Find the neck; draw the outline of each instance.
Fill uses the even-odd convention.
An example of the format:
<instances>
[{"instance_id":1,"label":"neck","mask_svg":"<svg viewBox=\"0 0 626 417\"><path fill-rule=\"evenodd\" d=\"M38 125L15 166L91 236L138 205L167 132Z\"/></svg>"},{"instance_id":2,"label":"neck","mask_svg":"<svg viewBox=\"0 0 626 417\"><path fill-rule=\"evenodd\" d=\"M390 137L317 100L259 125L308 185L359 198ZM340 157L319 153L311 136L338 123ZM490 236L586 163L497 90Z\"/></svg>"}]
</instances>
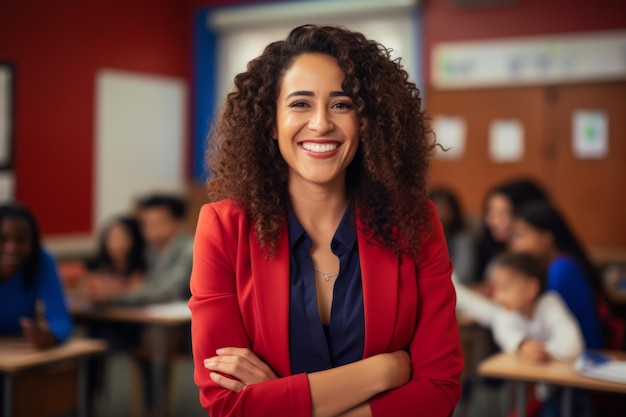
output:
<instances>
[{"instance_id":1,"label":"neck","mask_svg":"<svg viewBox=\"0 0 626 417\"><path fill-rule=\"evenodd\" d=\"M128 263L125 257L115 257L117 258L112 258L112 264L113 268L117 271L125 271L128 265Z\"/></svg>"},{"instance_id":2,"label":"neck","mask_svg":"<svg viewBox=\"0 0 626 417\"><path fill-rule=\"evenodd\" d=\"M521 309L521 311L520 311L522 315L529 319L532 319L534 308L536 301L535 299L533 302Z\"/></svg>"},{"instance_id":3,"label":"neck","mask_svg":"<svg viewBox=\"0 0 626 417\"><path fill-rule=\"evenodd\" d=\"M290 181L289 186L289 190L293 212L307 232L331 230L334 233L344 214L348 200L344 181L339 182L336 186L316 186L309 183L303 184L294 181Z\"/></svg>"},{"instance_id":4,"label":"neck","mask_svg":"<svg viewBox=\"0 0 626 417\"><path fill-rule=\"evenodd\" d=\"M560 251L555 247L551 247L547 249L545 253L546 254L546 258L548 262L552 262L560 253Z\"/></svg>"}]
</instances>

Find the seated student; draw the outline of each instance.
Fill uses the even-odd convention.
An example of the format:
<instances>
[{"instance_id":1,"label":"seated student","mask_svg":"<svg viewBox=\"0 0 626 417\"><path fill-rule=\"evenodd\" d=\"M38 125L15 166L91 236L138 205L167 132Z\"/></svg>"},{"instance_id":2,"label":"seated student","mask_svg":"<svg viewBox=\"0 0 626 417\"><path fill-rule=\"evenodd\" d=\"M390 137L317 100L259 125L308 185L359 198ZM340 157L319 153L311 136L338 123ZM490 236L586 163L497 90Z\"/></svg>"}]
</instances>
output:
<instances>
[{"instance_id":1,"label":"seated student","mask_svg":"<svg viewBox=\"0 0 626 417\"><path fill-rule=\"evenodd\" d=\"M36 348L41 349L66 341L73 330L73 322L67 309L64 295L54 260L50 254L42 248L37 225L33 216L27 208L14 204L0 206L0 335L23 335L33 343Z\"/></svg>"},{"instance_id":2,"label":"seated student","mask_svg":"<svg viewBox=\"0 0 626 417\"><path fill-rule=\"evenodd\" d=\"M124 293L117 300L120 304L131 305L141 305L187 299L189 295L189 283L191 272L193 253L193 238L184 231L183 223L186 212L186 203L178 197L172 195L156 194L142 199L139 203L138 217L140 222L143 236L147 245L147 265L144 285L135 290Z\"/></svg>"},{"instance_id":3,"label":"seated student","mask_svg":"<svg viewBox=\"0 0 626 417\"><path fill-rule=\"evenodd\" d=\"M601 286L597 277L597 272L578 241L559 212L551 205L544 201L537 201L523 205L517 212L514 223L514 230L510 246L514 252L529 252L541 257L548 266L547 275L547 289L559 294L578 322L588 349L602 349L604 344L602 338L600 325L597 313L596 297L600 297Z\"/></svg>"},{"instance_id":4,"label":"seated student","mask_svg":"<svg viewBox=\"0 0 626 417\"><path fill-rule=\"evenodd\" d=\"M543 201L549 198L539 184L529 179L516 179L495 186L486 194L484 202L483 227L483 234L477 242L477 262L476 273L478 281L484 281L486 266L493 257L507 249L511 239L514 214L523 204L533 201Z\"/></svg>"},{"instance_id":5,"label":"seated student","mask_svg":"<svg viewBox=\"0 0 626 417\"><path fill-rule=\"evenodd\" d=\"M193 252L193 241L190 235L184 232L183 223L186 212L186 204L181 198L172 195L154 194L139 201L138 214L141 230L146 246L146 270L143 284L124 292L109 300L118 304L136 306L180 300L187 300L189 296L189 283L191 272ZM126 350L140 344L143 327L134 325L118 326L95 326L90 334L107 340L112 350ZM156 401L150 382L152 378L152 364L143 358L138 358L143 378L143 399L146 415L150 415L154 409ZM190 336L188 331L180 342L183 348L188 349ZM90 392L95 393L96 384L91 383ZM169 368L165 368L165 374L169 373Z\"/></svg>"},{"instance_id":6,"label":"seated student","mask_svg":"<svg viewBox=\"0 0 626 417\"><path fill-rule=\"evenodd\" d=\"M431 189L429 197L435 206L438 217L441 222L443 227L449 253L457 279L464 284L472 284L476 279L476 250L474 238L469 232L466 227L463 213L459 202L453 191L442 187Z\"/></svg>"},{"instance_id":7,"label":"seated student","mask_svg":"<svg viewBox=\"0 0 626 417\"><path fill-rule=\"evenodd\" d=\"M81 297L93 302L106 302L116 298L127 292L131 292L143 285L146 267L144 238L141 233L139 223L135 218L128 216L118 216L109 222L102 232L97 255L86 263L88 272L85 277Z\"/></svg>"},{"instance_id":8,"label":"seated student","mask_svg":"<svg viewBox=\"0 0 626 417\"><path fill-rule=\"evenodd\" d=\"M506 310L495 318L492 328L496 343L506 352L518 354L521 358L533 362L543 362L551 360L570 362L576 359L585 347L577 322L558 294L552 291L545 291L546 285L545 265L541 259L528 253L507 253L495 257L490 264L488 275L493 287L493 299Z\"/></svg>"}]
</instances>

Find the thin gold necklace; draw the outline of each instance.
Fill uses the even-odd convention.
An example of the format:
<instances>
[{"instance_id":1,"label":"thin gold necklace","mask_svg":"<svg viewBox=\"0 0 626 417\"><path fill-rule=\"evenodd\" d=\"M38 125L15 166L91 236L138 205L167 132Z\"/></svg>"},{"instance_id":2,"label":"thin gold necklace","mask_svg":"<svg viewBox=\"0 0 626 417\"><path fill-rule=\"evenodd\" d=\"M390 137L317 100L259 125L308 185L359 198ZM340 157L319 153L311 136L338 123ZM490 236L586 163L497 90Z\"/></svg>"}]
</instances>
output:
<instances>
[{"instance_id":1,"label":"thin gold necklace","mask_svg":"<svg viewBox=\"0 0 626 417\"><path fill-rule=\"evenodd\" d=\"M317 268L314 267L314 270L321 274L324 277L325 281L329 281L330 279L338 276L339 272L329 274L322 271Z\"/></svg>"}]
</instances>

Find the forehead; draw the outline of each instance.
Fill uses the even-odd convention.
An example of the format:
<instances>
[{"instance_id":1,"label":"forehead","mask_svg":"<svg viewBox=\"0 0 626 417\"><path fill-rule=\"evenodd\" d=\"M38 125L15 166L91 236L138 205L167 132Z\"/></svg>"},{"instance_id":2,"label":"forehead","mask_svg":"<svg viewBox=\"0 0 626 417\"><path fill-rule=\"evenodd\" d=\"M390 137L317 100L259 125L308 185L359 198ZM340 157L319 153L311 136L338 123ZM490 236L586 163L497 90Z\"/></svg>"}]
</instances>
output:
<instances>
[{"instance_id":1,"label":"forehead","mask_svg":"<svg viewBox=\"0 0 626 417\"><path fill-rule=\"evenodd\" d=\"M11 233L12 234L30 234L31 230L30 225L27 220L19 217L8 217L3 219L0 228L3 234Z\"/></svg>"},{"instance_id":2,"label":"forehead","mask_svg":"<svg viewBox=\"0 0 626 417\"><path fill-rule=\"evenodd\" d=\"M491 274L491 278L502 282L506 281L507 282L512 281L518 279L522 279L519 273L510 267L501 265L497 265L492 269Z\"/></svg>"},{"instance_id":3,"label":"forehead","mask_svg":"<svg viewBox=\"0 0 626 417\"><path fill-rule=\"evenodd\" d=\"M309 90L320 86L321 81L337 84L335 88L341 89L341 84L346 76L335 58L329 55L320 53L307 53L298 56L286 70L281 83L281 93L285 93L284 89L305 87Z\"/></svg>"},{"instance_id":4,"label":"forehead","mask_svg":"<svg viewBox=\"0 0 626 417\"><path fill-rule=\"evenodd\" d=\"M167 207L163 206L154 206L152 207L145 207L140 210L140 216L143 220L148 219L166 219L172 218L170 211Z\"/></svg>"}]
</instances>

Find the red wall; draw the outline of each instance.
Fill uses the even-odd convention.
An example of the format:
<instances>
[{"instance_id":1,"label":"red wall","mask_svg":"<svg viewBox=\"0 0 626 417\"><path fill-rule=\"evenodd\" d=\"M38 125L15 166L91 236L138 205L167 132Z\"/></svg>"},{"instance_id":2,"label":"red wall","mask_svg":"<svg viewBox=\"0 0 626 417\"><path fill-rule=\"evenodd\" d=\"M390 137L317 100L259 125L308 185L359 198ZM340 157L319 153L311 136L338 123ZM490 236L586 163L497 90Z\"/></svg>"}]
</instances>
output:
<instances>
[{"instance_id":1,"label":"red wall","mask_svg":"<svg viewBox=\"0 0 626 417\"><path fill-rule=\"evenodd\" d=\"M456 6L454 0L422 0L420 3L423 11L424 23L425 58L426 74L430 74L430 53L434 45L443 42L522 36L588 31L622 29L626 28L626 3L622 0L518 0L511 5L463 7Z\"/></svg>"},{"instance_id":2,"label":"red wall","mask_svg":"<svg viewBox=\"0 0 626 417\"><path fill-rule=\"evenodd\" d=\"M60 2L44 0L1 0L0 5L0 60L7 60L15 64L17 74L14 149L14 165L17 199L32 208L40 222L44 234L90 233L92 220L95 75L100 68L115 68L182 77L191 81L192 11L200 7L239 3L258 3L262 1L230 0L67 0ZM452 0L420 0L424 21L426 71L429 71L429 57L433 44L449 41L622 28L626 27L626 8L620 0L520 0L510 6L463 8L454 5Z\"/></svg>"},{"instance_id":3,"label":"red wall","mask_svg":"<svg viewBox=\"0 0 626 417\"><path fill-rule=\"evenodd\" d=\"M45 0L2 0L0 4L0 60L12 61L16 70L15 120L14 131L14 166L17 200L29 206L38 218L43 234L90 233L92 224L95 74L103 67L181 77L190 80L191 21L188 4L175 0L88 0L76 0L57 2Z\"/></svg>"}]
</instances>

